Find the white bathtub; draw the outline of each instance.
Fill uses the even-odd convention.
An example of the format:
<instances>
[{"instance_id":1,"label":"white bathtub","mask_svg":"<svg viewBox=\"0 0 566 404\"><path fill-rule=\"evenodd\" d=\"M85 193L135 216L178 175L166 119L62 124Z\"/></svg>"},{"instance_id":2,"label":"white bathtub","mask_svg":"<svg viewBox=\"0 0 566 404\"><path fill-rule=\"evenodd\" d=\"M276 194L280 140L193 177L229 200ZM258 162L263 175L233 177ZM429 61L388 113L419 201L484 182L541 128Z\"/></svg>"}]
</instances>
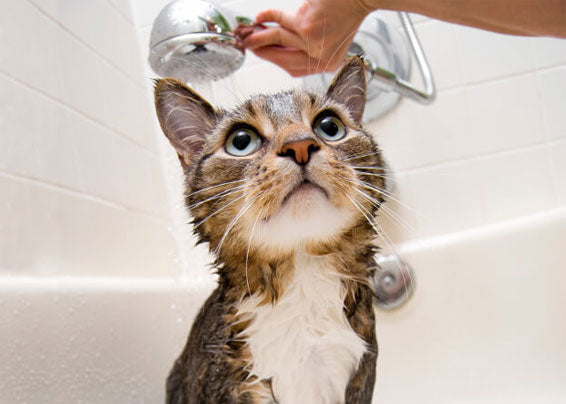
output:
<instances>
[{"instance_id":1,"label":"white bathtub","mask_svg":"<svg viewBox=\"0 0 566 404\"><path fill-rule=\"evenodd\" d=\"M401 246L400 251L413 266L417 275L417 293L408 305L394 312L378 312L378 337L380 350L374 403L402 403L566 403L566 208L503 224ZM174 359L181 349L195 312L214 285L208 280L74 278L48 279L0 278L0 403L158 403L163 401L165 377Z\"/></svg>"}]
</instances>

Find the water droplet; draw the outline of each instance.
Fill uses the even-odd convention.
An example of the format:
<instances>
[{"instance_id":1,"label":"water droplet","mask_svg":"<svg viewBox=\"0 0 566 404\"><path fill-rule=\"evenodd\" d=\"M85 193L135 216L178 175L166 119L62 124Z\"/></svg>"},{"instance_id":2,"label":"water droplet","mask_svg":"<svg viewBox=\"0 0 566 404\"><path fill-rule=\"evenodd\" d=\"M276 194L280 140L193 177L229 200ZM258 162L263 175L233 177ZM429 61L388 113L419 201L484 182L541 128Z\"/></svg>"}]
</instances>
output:
<instances>
[{"instance_id":1,"label":"water droplet","mask_svg":"<svg viewBox=\"0 0 566 404\"><path fill-rule=\"evenodd\" d=\"M176 308L176 304L175 303L171 303L170 308L172 309L170 310L175 310Z\"/></svg>"}]
</instances>

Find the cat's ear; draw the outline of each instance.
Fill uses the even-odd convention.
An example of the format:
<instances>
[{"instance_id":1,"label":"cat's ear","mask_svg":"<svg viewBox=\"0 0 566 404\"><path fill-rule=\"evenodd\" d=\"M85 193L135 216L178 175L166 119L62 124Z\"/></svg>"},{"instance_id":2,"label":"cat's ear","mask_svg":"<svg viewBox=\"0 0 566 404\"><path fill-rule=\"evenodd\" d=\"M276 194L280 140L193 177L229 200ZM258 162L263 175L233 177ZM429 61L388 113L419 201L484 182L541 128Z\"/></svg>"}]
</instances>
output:
<instances>
[{"instance_id":1,"label":"cat's ear","mask_svg":"<svg viewBox=\"0 0 566 404\"><path fill-rule=\"evenodd\" d=\"M330 86L327 91L326 96L339 103L344 105L349 111L352 117L357 124L361 124L362 117L366 102L366 67L364 61L358 56L354 56L349 58L339 72L335 76Z\"/></svg>"},{"instance_id":2,"label":"cat's ear","mask_svg":"<svg viewBox=\"0 0 566 404\"><path fill-rule=\"evenodd\" d=\"M186 169L191 166L204 147L208 136L211 132L218 118L218 114L210 104L193 90L178 80L171 79L156 80L154 92L156 110L159 122L164 133L176 150L183 168Z\"/></svg>"}]
</instances>

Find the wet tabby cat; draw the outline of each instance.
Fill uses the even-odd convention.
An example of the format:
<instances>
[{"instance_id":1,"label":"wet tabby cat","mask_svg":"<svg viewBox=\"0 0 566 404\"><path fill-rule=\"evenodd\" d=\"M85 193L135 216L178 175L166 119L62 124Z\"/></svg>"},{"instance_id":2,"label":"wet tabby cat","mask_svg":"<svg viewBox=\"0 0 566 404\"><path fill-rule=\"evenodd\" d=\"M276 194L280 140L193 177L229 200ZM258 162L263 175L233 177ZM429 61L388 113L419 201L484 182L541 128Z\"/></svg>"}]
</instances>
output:
<instances>
[{"instance_id":1,"label":"wet tabby cat","mask_svg":"<svg viewBox=\"0 0 566 404\"><path fill-rule=\"evenodd\" d=\"M253 97L230 112L215 109L191 89L173 79L158 80L155 87L155 104L162 129L176 150L186 175L186 203L201 241L207 242L215 256L219 277L218 286L201 309L194 323L184 351L175 363L167 382L167 403L212 403L347 404L370 403L374 384L377 349L370 279L374 272L375 213L382 200L384 181L383 165L379 151L371 136L361 129L366 87L364 63L356 57L349 60L337 75L324 96L297 90Z\"/></svg>"}]
</instances>

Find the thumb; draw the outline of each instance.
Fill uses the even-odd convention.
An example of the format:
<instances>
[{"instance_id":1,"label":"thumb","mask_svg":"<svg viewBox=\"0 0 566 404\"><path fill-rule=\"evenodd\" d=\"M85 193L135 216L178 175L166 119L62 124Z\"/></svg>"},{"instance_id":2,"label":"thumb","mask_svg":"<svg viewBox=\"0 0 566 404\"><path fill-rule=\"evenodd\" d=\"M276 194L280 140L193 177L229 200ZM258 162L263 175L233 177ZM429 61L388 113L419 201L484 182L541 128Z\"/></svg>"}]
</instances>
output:
<instances>
[{"instance_id":1,"label":"thumb","mask_svg":"<svg viewBox=\"0 0 566 404\"><path fill-rule=\"evenodd\" d=\"M257 14L255 22L257 23L274 22L280 25L280 26L289 30L295 31L295 21L294 14L288 13L278 9L269 9L261 12Z\"/></svg>"}]
</instances>

